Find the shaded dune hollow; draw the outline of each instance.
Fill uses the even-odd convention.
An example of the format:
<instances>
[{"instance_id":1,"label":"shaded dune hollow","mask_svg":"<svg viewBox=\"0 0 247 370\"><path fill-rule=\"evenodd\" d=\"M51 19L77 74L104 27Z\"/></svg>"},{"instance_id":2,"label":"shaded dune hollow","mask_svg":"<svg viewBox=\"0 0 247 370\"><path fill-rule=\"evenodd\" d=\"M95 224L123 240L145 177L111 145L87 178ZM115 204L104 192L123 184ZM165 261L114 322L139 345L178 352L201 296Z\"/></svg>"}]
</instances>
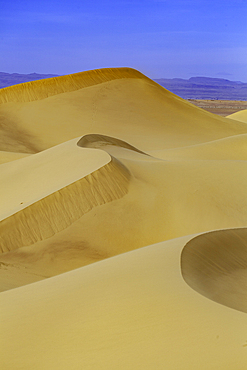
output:
<instances>
[{"instance_id":1,"label":"shaded dune hollow","mask_svg":"<svg viewBox=\"0 0 247 370\"><path fill-rule=\"evenodd\" d=\"M112 157L110 162L92 173L69 185L43 198L0 222L0 253L4 253L24 246L29 246L52 236L56 233L63 230L95 207L102 205L121 198L128 193L129 182L131 176L129 170L118 160Z\"/></svg>"},{"instance_id":2,"label":"shaded dune hollow","mask_svg":"<svg viewBox=\"0 0 247 370\"><path fill-rule=\"evenodd\" d=\"M78 141L77 145L81 147L102 149L107 146L114 146L126 149L142 154L149 156L148 154L142 151L122 140L112 137L106 135L94 134L89 134L84 136Z\"/></svg>"},{"instance_id":3,"label":"shaded dune hollow","mask_svg":"<svg viewBox=\"0 0 247 370\"><path fill-rule=\"evenodd\" d=\"M247 228L231 229L215 231L200 235L194 238L187 243L184 248L181 255L181 270L183 278L188 285L197 292L214 301L237 310L247 313Z\"/></svg>"}]
</instances>

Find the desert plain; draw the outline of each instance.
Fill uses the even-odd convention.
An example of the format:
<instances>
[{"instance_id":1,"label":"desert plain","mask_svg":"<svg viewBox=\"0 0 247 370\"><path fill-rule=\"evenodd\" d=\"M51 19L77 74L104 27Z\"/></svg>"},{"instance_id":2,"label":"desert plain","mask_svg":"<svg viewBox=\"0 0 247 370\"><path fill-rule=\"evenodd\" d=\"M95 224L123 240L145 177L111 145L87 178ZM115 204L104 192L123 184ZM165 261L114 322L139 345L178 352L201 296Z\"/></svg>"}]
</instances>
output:
<instances>
[{"instance_id":1,"label":"desert plain","mask_svg":"<svg viewBox=\"0 0 247 370\"><path fill-rule=\"evenodd\" d=\"M188 101L197 106L204 109L205 110L218 115L225 117L230 115L234 113L240 112L242 110L246 110L247 108L247 101L229 100L211 100L203 99L205 100L199 99L188 99Z\"/></svg>"},{"instance_id":2,"label":"desert plain","mask_svg":"<svg viewBox=\"0 0 247 370\"><path fill-rule=\"evenodd\" d=\"M107 68L30 82L0 89L0 166L1 170L0 247L0 348L1 370L57 369L210 370L246 370L247 364L247 110L243 109L225 117L211 113L173 94L139 72L129 68Z\"/></svg>"}]
</instances>

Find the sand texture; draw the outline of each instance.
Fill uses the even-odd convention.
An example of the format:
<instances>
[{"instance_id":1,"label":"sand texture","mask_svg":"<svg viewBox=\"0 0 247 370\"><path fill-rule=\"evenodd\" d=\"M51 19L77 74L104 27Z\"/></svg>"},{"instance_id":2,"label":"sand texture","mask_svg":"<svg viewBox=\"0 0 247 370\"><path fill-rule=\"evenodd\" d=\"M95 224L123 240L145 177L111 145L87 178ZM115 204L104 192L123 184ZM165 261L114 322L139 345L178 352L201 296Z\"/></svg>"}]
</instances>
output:
<instances>
[{"instance_id":1,"label":"sand texture","mask_svg":"<svg viewBox=\"0 0 247 370\"><path fill-rule=\"evenodd\" d=\"M4 370L130 369L205 370L245 370L247 362L247 152L247 128L246 109L224 118L208 112L176 96L137 71L129 68L109 68L25 83L0 90L0 167L1 171L0 194L0 368Z\"/></svg>"}]
</instances>

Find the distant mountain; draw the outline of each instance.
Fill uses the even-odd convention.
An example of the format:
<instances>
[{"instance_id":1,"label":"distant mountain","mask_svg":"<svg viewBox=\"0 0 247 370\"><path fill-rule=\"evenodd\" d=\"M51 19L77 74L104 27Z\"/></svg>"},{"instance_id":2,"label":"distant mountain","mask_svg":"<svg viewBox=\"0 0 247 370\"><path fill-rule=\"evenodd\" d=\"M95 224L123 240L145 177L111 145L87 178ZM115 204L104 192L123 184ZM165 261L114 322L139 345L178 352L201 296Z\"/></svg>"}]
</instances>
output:
<instances>
[{"instance_id":1,"label":"distant mountain","mask_svg":"<svg viewBox=\"0 0 247 370\"><path fill-rule=\"evenodd\" d=\"M27 74L22 74L14 73L12 74L8 73L0 72L0 88L8 87L9 86L18 84L31 81L49 78L54 77L58 76L57 75L49 74L39 74L35 73Z\"/></svg>"},{"instance_id":2,"label":"distant mountain","mask_svg":"<svg viewBox=\"0 0 247 370\"><path fill-rule=\"evenodd\" d=\"M168 90L181 97L185 99L193 99L224 100L247 100L247 83L243 83L238 81L230 81L226 79L215 78L201 77L191 77L189 80L177 78L171 79L155 79L154 81L158 83L164 87Z\"/></svg>"}]
</instances>

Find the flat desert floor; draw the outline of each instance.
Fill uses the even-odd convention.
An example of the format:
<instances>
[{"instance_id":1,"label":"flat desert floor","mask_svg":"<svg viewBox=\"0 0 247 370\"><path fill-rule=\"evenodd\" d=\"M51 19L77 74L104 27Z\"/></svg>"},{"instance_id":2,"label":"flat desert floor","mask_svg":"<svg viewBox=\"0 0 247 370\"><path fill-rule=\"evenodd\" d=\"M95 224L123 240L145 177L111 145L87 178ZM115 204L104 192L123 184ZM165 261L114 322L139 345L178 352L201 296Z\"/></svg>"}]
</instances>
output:
<instances>
[{"instance_id":1,"label":"flat desert floor","mask_svg":"<svg viewBox=\"0 0 247 370\"><path fill-rule=\"evenodd\" d=\"M205 110L210 112L224 117L232 114L237 112L241 110L246 110L247 108L247 101L242 101L222 100L208 100L192 99L188 99L188 101L197 106L204 109Z\"/></svg>"},{"instance_id":2,"label":"flat desert floor","mask_svg":"<svg viewBox=\"0 0 247 370\"><path fill-rule=\"evenodd\" d=\"M1 370L126 369L140 370L246 370L247 360L247 109L225 117L213 114L182 99L166 90L139 72L129 68L109 68L25 83L0 90L0 166L1 170L0 247L0 346Z\"/></svg>"}]
</instances>

